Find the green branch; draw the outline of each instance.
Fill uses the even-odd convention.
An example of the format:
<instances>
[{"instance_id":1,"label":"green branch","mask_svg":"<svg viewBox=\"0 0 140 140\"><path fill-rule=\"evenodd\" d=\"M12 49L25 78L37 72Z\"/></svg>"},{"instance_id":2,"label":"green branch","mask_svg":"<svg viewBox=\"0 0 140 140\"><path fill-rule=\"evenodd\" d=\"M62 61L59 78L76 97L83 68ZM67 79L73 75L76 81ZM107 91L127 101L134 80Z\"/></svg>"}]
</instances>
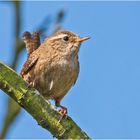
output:
<instances>
[{"instance_id":1,"label":"green branch","mask_svg":"<svg viewBox=\"0 0 140 140\"><path fill-rule=\"evenodd\" d=\"M33 117L38 123L40 125L44 128L50 131L54 137L55 136L56 138L71 139L90 139L88 135L84 132L81 129L70 117L64 118L60 123L59 120L61 116L61 115L57 110L55 106L51 105L49 101L47 101L40 95L38 91L32 88L28 88L26 82L10 68L4 64L0 63L0 89L2 89L5 93L11 97L22 107L33 116Z\"/></svg>"}]
</instances>

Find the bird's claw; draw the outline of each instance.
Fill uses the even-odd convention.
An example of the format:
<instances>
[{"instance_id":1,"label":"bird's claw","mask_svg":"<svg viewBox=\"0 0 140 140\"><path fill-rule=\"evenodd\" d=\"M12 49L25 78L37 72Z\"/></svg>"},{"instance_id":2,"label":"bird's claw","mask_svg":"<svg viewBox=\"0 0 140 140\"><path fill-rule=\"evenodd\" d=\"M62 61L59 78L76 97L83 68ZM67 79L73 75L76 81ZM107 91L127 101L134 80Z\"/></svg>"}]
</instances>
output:
<instances>
[{"instance_id":1,"label":"bird's claw","mask_svg":"<svg viewBox=\"0 0 140 140\"><path fill-rule=\"evenodd\" d=\"M29 87L27 88L31 88L34 87L34 82L29 82L27 86Z\"/></svg>"},{"instance_id":2,"label":"bird's claw","mask_svg":"<svg viewBox=\"0 0 140 140\"><path fill-rule=\"evenodd\" d=\"M63 109L65 108L61 109L60 108L59 113L61 113L61 116L58 122L60 123L62 119L67 118L67 109Z\"/></svg>"},{"instance_id":3,"label":"bird's claw","mask_svg":"<svg viewBox=\"0 0 140 140\"><path fill-rule=\"evenodd\" d=\"M67 115L67 109L60 109L59 112L64 115Z\"/></svg>"}]
</instances>

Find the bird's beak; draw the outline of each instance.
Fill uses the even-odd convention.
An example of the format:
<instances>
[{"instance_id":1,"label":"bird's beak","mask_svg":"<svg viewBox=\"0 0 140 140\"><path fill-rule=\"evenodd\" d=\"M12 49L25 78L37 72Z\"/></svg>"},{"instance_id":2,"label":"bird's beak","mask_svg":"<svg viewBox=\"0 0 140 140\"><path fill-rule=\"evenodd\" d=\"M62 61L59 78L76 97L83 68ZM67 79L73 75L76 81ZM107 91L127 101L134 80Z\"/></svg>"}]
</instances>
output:
<instances>
[{"instance_id":1,"label":"bird's beak","mask_svg":"<svg viewBox=\"0 0 140 140\"><path fill-rule=\"evenodd\" d=\"M79 38L78 40L81 44L84 40L85 41L89 39L91 38L89 37L81 37L83 38Z\"/></svg>"}]
</instances>

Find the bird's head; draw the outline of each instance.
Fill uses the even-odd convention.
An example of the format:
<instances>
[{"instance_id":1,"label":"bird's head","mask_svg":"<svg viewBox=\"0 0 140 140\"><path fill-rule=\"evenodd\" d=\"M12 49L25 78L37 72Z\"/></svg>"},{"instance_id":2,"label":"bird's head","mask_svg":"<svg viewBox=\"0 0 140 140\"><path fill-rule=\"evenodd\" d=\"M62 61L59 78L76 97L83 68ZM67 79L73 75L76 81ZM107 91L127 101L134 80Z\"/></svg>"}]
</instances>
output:
<instances>
[{"instance_id":1,"label":"bird's head","mask_svg":"<svg viewBox=\"0 0 140 140\"><path fill-rule=\"evenodd\" d=\"M57 50L66 55L69 55L78 54L79 48L82 42L89 39L89 37L81 37L72 32L68 31L60 31L51 36L46 39L45 43L47 46Z\"/></svg>"}]
</instances>

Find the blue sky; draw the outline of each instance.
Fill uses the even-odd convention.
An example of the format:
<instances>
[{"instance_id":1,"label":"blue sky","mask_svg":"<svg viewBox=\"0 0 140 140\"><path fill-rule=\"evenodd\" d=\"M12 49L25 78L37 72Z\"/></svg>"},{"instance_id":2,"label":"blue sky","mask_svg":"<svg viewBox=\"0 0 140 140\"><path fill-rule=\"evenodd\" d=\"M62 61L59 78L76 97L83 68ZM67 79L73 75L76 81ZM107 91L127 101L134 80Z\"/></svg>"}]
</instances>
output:
<instances>
[{"instance_id":1,"label":"blue sky","mask_svg":"<svg viewBox=\"0 0 140 140\"><path fill-rule=\"evenodd\" d=\"M81 47L79 54L80 68L80 72L78 80L76 84L65 97L61 103L67 107L70 115L84 131L86 131L90 137L95 138L140 138L140 92L140 2L23 2L21 6L22 10L22 17L23 21L22 23L21 36L24 31L34 31L37 26L39 25L46 15L50 15L54 16L60 9L64 9L67 12L66 17L63 23L63 27L68 30L73 31L82 36L89 36L92 38L85 42ZM0 3L0 19L2 19L0 23L0 60L6 63L10 63L12 58L13 32L14 17L13 10L14 10L12 5L4 3ZM27 113L23 109L17 120L12 126L6 138L52 138L51 134L37 125L36 121ZM7 96L0 91L0 131L3 118L5 113ZM20 57L17 70L19 72L26 58L26 51L24 51Z\"/></svg>"}]
</instances>

